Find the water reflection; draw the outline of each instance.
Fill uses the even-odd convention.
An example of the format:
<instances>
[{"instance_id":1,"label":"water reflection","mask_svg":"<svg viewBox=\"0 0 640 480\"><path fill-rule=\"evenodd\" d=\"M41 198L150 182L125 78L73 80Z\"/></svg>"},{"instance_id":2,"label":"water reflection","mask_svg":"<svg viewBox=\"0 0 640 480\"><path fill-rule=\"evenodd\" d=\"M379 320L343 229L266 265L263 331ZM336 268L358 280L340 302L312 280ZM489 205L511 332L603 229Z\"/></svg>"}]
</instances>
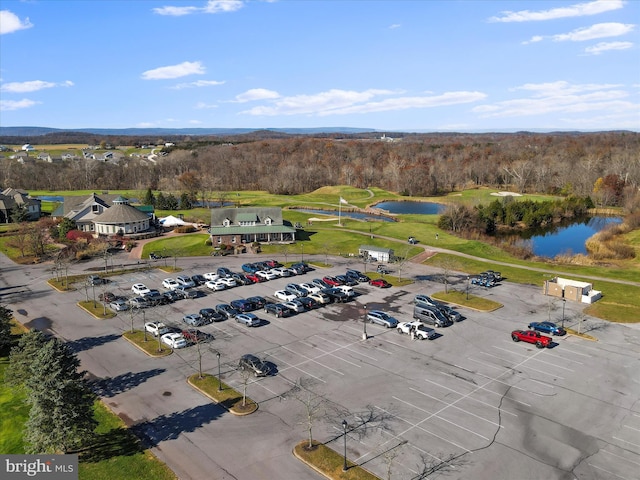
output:
<instances>
[{"instance_id":1,"label":"water reflection","mask_svg":"<svg viewBox=\"0 0 640 480\"><path fill-rule=\"evenodd\" d=\"M341 217L357 219L361 220L380 221L391 222L396 221L392 218L388 217L357 212L343 211L341 213ZM310 213L320 215L331 216L338 217L339 212L337 211L326 210L304 209L295 209L295 211L305 213Z\"/></svg>"},{"instance_id":2,"label":"water reflection","mask_svg":"<svg viewBox=\"0 0 640 480\"><path fill-rule=\"evenodd\" d=\"M394 214L441 214L447 206L442 204L431 202L403 201L385 201L375 205L375 208L379 208Z\"/></svg>"}]
</instances>

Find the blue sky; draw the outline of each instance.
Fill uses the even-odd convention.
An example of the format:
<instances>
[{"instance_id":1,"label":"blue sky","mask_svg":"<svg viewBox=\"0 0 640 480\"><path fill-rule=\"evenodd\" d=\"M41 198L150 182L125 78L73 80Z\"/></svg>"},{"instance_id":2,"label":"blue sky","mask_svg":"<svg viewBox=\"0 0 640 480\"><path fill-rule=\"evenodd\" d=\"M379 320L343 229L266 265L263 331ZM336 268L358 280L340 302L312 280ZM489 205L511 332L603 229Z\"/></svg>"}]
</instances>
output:
<instances>
[{"instance_id":1,"label":"blue sky","mask_svg":"<svg viewBox=\"0 0 640 480\"><path fill-rule=\"evenodd\" d=\"M640 129L640 0L407 1L215 0L72 0L0 0L0 125L66 128L191 127L224 128L356 127L401 131L463 131L529 129L568 129L585 130Z\"/></svg>"}]
</instances>

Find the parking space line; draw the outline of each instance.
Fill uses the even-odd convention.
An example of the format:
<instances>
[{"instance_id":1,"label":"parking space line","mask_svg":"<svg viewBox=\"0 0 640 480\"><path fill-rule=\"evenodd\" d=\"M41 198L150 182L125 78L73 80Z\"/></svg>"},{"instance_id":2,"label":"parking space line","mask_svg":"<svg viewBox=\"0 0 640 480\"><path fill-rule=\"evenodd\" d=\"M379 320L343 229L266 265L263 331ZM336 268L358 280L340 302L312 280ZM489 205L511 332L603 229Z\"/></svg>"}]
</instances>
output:
<instances>
[{"instance_id":1,"label":"parking space line","mask_svg":"<svg viewBox=\"0 0 640 480\"><path fill-rule=\"evenodd\" d=\"M570 359L558 354L553 351L548 351L547 354L548 355L554 358L556 358L560 360L566 361L581 365L584 365L584 363L579 361Z\"/></svg>"},{"instance_id":2,"label":"parking space line","mask_svg":"<svg viewBox=\"0 0 640 480\"><path fill-rule=\"evenodd\" d=\"M558 375L552 374L548 371L543 371L535 368L528 365L524 365L524 364L528 359L537 360L536 358L530 357L527 356L527 358L517 365L517 366L529 369L542 374L547 375L553 376L555 378L563 380L565 378ZM543 362L541 363L546 363L555 367L556 367L556 365L548 363L549 362ZM504 368L509 368L510 370L514 370L514 368L512 367L506 367ZM498 347L493 347L496 348L501 349ZM487 355L491 355L489 354L487 353ZM496 358L500 358L502 357L498 357ZM480 352L483 353L485 352ZM574 370L569 370L572 371Z\"/></svg>"},{"instance_id":3,"label":"parking space line","mask_svg":"<svg viewBox=\"0 0 640 480\"><path fill-rule=\"evenodd\" d=\"M629 480L625 478L627 477L623 477L612 472L597 466L591 463L588 463L588 465L594 468L602 471L606 473L622 479L627 480Z\"/></svg>"},{"instance_id":4,"label":"parking space line","mask_svg":"<svg viewBox=\"0 0 640 480\"><path fill-rule=\"evenodd\" d=\"M505 393L497 392L493 391L483 386L479 386L475 388L478 390L482 390L488 393L495 395L499 397L503 397ZM513 398L511 398L512 401L523 404L523 405L528 406L530 407L531 405ZM452 374L448 374L445 372L441 372L453 377L457 379L459 379L460 378ZM508 386L509 387L511 387L511 385L507 383L504 384ZM484 378L491 379L491 377L490 377L486 377ZM475 382L473 385L476 386ZM462 395L467 395L465 394L459 394ZM431 382L434 383L436 382Z\"/></svg>"},{"instance_id":5,"label":"parking space line","mask_svg":"<svg viewBox=\"0 0 640 480\"><path fill-rule=\"evenodd\" d=\"M357 350L351 349L349 349L349 351L361 356L362 356L371 360L374 362L378 362L379 360L374 357L365 354ZM331 343L335 345L340 347L341 345L329 339L323 338L326 342Z\"/></svg>"},{"instance_id":6,"label":"parking space line","mask_svg":"<svg viewBox=\"0 0 640 480\"><path fill-rule=\"evenodd\" d=\"M600 452L608 454L621 459L627 462L640 466L640 463L630 460L620 455L618 455L603 449L604 450L600 450Z\"/></svg>"},{"instance_id":7,"label":"parking space line","mask_svg":"<svg viewBox=\"0 0 640 480\"><path fill-rule=\"evenodd\" d=\"M626 425L623 425L624 428L626 428L634 430L640 432L640 429Z\"/></svg>"},{"instance_id":8,"label":"parking space line","mask_svg":"<svg viewBox=\"0 0 640 480\"><path fill-rule=\"evenodd\" d=\"M499 407L480 400L473 397L466 397L469 399L484 405L495 409L510 415L517 417L518 415L514 413L510 412ZM424 380L442 388L450 391L462 397L462 396L466 395L455 390L427 379ZM501 395L494 392L487 390L489 393L493 393L497 395ZM441 372L444 373L446 372Z\"/></svg>"},{"instance_id":9,"label":"parking space line","mask_svg":"<svg viewBox=\"0 0 640 480\"><path fill-rule=\"evenodd\" d=\"M295 369L301 371L302 373L322 382L322 383L326 383L326 381L325 381L319 377L315 376L304 370L295 365L289 363L280 359L274 355L270 354L270 358L276 359L279 363L284 364L289 366L285 368L278 368L279 372L281 372L285 371L289 369Z\"/></svg>"},{"instance_id":10,"label":"parking space line","mask_svg":"<svg viewBox=\"0 0 640 480\"><path fill-rule=\"evenodd\" d=\"M498 380L494 380L497 382L522 391L528 393L541 396L545 396L549 394L545 394L529 390L510 383ZM546 383L528 378L526 382L535 382L552 389L556 388L554 386ZM476 371L475 374L485 378L490 378L489 376L482 374ZM477 361L481 364L482 362Z\"/></svg>"},{"instance_id":11,"label":"parking space line","mask_svg":"<svg viewBox=\"0 0 640 480\"><path fill-rule=\"evenodd\" d=\"M416 428L429 434L445 442L449 443L462 450L468 453L474 453L472 451L455 443L428 430L420 425L424 420L415 424L399 416L395 415L388 411L380 407L374 407L379 409L408 424L413 426L410 428L408 428L396 436L396 438L401 438L404 434L408 432L414 428Z\"/></svg>"},{"instance_id":12,"label":"parking space line","mask_svg":"<svg viewBox=\"0 0 640 480\"><path fill-rule=\"evenodd\" d=\"M636 447L639 447L640 449L640 445L636 444L620 438L618 437L612 436L614 439L622 442L627 443Z\"/></svg>"},{"instance_id":13,"label":"parking space line","mask_svg":"<svg viewBox=\"0 0 640 480\"><path fill-rule=\"evenodd\" d=\"M565 367L560 366L554 363L549 362L536 358L535 361L549 365L559 369L565 370L570 372L574 372L575 370ZM519 353L513 352L507 349L502 348L497 346L493 346L493 348L504 351L508 353L511 353L527 358L530 356Z\"/></svg>"},{"instance_id":14,"label":"parking space line","mask_svg":"<svg viewBox=\"0 0 640 480\"><path fill-rule=\"evenodd\" d=\"M300 343L309 347L313 349L317 349L318 350L324 354L329 355L339 360L343 361L352 365L359 368L362 368L362 366L345 359L342 358L338 356L333 353L325 351L318 347L308 343L302 341L298 343ZM340 350L344 348L349 348L347 347L341 347ZM353 351L350 348L349 351Z\"/></svg>"},{"instance_id":15,"label":"parking space line","mask_svg":"<svg viewBox=\"0 0 640 480\"><path fill-rule=\"evenodd\" d=\"M453 408L457 409L470 415L499 427L500 428L504 428L503 426L490 420L484 418L478 415L472 413L460 407L453 405ZM447 404L448 403L419 390L411 387L409 389L424 396L428 397L441 403Z\"/></svg>"},{"instance_id":16,"label":"parking space line","mask_svg":"<svg viewBox=\"0 0 640 480\"><path fill-rule=\"evenodd\" d=\"M314 358L308 358L306 355L298 353L285 346L282 346L282 348L296 355L300 356L304 358L306 357L308 359L296 365L301 365L310 362L312 362L316 363L321 366L341 375L344 375L344 373L323 364ZM329 354L323 354L316 358L322 357L327 355Z\"/></svg>"}]
</instances>

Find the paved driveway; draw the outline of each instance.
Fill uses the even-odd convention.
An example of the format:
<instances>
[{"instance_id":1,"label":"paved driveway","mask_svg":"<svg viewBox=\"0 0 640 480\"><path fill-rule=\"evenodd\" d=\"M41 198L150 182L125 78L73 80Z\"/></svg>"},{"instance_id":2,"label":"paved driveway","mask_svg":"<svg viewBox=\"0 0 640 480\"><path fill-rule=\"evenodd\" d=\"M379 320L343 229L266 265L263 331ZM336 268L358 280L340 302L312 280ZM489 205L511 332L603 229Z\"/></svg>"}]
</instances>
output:
<instances>
[{"instance_id":1,"label":"paved driveway","mask_svg":"<svg viewBox=\"0 0 640 480\"><path fill-rule=\"evenodd\" d=\"M277 366L276 376L250 380L247 393L261 405L257 413L239 418L212 404L186 384L185 377L197 371L198 353L193 346L163 358L149 358L120 337L132 322L127 312L105 321L97 321L73 305L91 292L56 293L43 283L52 275L42 266L17 267L2 257L0 261L0 301L9 305L24 324L48 330L69 341L92 376L103 399L182 479L314 479L321 478L291 455L292 446L305 437L301 406L291 395L291 385L301 378L313 380L315 390L343 409L343 416L319 420L314 427L314 437L342 452L341 418L354 426L365 412L386 421L361 437L356 430L347 435L348 457L384 478L388 461L392 461L393 478L417 478L422 470L448 459L450 463L432 478L454 478L495 479L635 478L640 461L640 381L640 335L637 329L590 319L582 325L600 340L592 343L575 337L556 338L555 348L543 350L510 340L510 331L534 320L561 320L562 306L541 295L540 288L505 283L493 289L474 288L472 292L501 302L506 306L490 314L461 309L465 320L439 331L440 337L432 341L413 341L405 334L363 322L365 308L386 310L402 321L411 319L413 294L440 291L443 286L433 282L438 272L419 265L409 265L406 273L417 281L406 288L376 289L363 284L355 288L359 295L353 302L329 306L288 318L277 318L257 311L263 321L260 327L248 328L229 320L201 327L215 337L202 356L205 372L218 375L216 352L220 352L223 381L241 390L242 381L234 367L243 353L254 353ZM257 295L268 297L287 283L343 272L346 266L362 269L362 265L335 258L335 267L298 277L227 290L146 310L144 318L179 325L182 315L234 299ZM178 260L185 273L203 273L224 265L236 271L249 257ZM154 269L146 273L131 273L115 279L108 289L125 293L137 281L158 289L165 274ZM564 317L568 326L576 323L581 306L567 303ZM144 319L139 314L133 321L139 329Z\"/></svg>"}]
</instances>

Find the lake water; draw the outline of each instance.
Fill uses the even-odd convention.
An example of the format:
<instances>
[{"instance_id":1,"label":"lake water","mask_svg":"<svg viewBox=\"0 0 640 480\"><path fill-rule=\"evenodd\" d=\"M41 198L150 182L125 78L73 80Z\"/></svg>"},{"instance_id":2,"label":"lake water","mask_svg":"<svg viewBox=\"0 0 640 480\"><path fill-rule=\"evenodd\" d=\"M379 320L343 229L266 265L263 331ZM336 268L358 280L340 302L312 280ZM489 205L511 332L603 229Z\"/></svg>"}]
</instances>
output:
<instances>
[{"instance_id":1,"label":"lake water","mask_svg":"<svg viewBox=\"0 0 640 480\"><path fill-rule=\"evenodd\" d=\"M519 237L531 241L533 252L536 255L552 258L559 254L587 254L585 243L587 239L603 229L608 225L614 223L621 223L622 219L618 217L595 216L595 217L586 218L570 224L552 227L544 230L539 229L523 232Z\"/></svg>"},{"instance_id":2,"label":"lake water","mask_svg":"<svg viewBox=\"0 0 640 480\"><path fill-rule=\"evenodd\" d=\"M377 204L373 207L382 209L394 214L439 214L443 212L446 206L442 204L431 202L403 201L386 201Z\"/></svg>"},{"instance_id":3,"label":"lake water","mask_svg":"<svg viewBox=\"0 0 640 480\"><path fill-rule=\"evenodd\" d=\"M342 211L340 217L357 219L362 220L393 222L395 220L388 217L366 214L365 213ZM338 217L338 211L321 210L307 209L295 209L295 211L300 212L307 213L311 213L319 215L332 216Z\"/></svg>"}]
</instances>

